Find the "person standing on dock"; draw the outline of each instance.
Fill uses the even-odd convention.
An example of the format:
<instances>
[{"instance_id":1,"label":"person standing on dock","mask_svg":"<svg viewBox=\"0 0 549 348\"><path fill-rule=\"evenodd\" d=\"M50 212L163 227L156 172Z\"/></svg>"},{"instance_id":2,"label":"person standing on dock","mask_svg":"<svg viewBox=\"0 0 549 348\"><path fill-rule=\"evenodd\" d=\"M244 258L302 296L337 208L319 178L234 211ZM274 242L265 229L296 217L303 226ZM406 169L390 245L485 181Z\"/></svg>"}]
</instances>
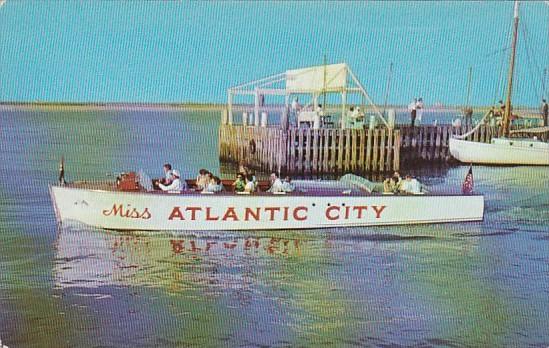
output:
<instances>
[{"instance_id":1,"label":"person standing on dock","mask_svg":"<svg viewBox=\"0 0 549 348\"><path fill-rule=\"evenodd\" d=\"M472 125L472 121L473 109L469 106L465 108L463 112L464 112L465 120L465 127L473 126Z\"/></svg>"},{"instance_id":2,"label":"person standing on dock","mask_svg":"<svg viewBox=\"0 0 549 348\"><path fill-rule=\"evenodd\" d=\"M295 97L291 104L291 113L297 125L297 117L300 107L298 97Z\"/></svg>"},{"instance_id":3,"label":"person standing on dock","mask_svg":"<svg viewBox=\"0 0 549 348\"><path fill-rule=\"evenodd\" d=\"M408 110L410 111L411 121L411 126L414 127L417 113L417 98L413 98L415 99L408 105Z\"/></svg>"},{"instance_id":4,"label":"person standing on dock","mask_svg":"<svg viewBox=\"0 0 549 348\"><path fill-rule=\"evenodd\" d=\"M549 106L546 100L544 99L542 99L541 114L542 112L543 122L543 126L549 126L548 121L549 110Z\"/></svg>"},{"instance_id":5,"label":"person standing on dock","mask_svg":"<svg viewBox=\"0 0 549 348\"><path fill-rule=\"evenodd\" d=\"M422 117L423 111L424 106L423 99L420 97L417 102L416 107L416 111L417 121L418 125L420 125L422 121Z\"/></svg>"}]
</instances>

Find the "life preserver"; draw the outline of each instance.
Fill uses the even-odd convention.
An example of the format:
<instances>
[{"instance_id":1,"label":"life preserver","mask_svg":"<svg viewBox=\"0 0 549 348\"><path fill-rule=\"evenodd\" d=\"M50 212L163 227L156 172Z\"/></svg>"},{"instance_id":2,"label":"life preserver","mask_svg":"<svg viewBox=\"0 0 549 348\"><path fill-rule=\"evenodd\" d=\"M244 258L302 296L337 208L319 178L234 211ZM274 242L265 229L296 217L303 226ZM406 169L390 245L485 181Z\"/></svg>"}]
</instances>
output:
<instances>
[{"instance_id":1,"label":"life preserver","mask_svg":"<svg viewBox=\"0 0 549 348\"><path fill-rule=\"evenodd\" d=\"M251 139L249 142L249 152L252 156L253 155L256 153L256 144L254 139Z\"/></svg>"}]
</instances>

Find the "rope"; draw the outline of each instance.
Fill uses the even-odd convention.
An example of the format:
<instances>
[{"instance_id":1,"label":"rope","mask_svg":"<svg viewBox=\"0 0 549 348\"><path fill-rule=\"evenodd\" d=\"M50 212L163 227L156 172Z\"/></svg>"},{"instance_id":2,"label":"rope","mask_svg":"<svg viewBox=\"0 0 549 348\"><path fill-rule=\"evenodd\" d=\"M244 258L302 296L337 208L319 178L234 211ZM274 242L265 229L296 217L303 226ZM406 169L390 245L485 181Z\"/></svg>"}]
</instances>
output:
<instances>
[{"instance_id":1,"label":"rope","mask_svg":"<svg viewBox=\"0 0 549 348\"><path fill-rule=\"evenodd\" d=\"M468 132L464 134L460 135L453 135L453 138L460 139L460 140L464 139L475 132L480 128L480 126L484 124L484 121L488 115L493 111L491 110L489 110L482 118L475 127Z\"/></svg>"},{"instance_id":2,"label":"rope","mask_svg":"<svg viewBox=\"0 0 549 348\"><path fill-rule=\"evenodd\" d=\"M533 48L529 44L528 32L525 24L523 24L521 28L523 33L524 39L527 62L527 66L530 74L531 80L532 88L535 94L537 100L541 100L538 90L535 77L538 73L541 77L541 70L538 65L536 61L532 56L534 56ZM543 96L543 90L542 93Z\"/></svg>"}]
</instances>

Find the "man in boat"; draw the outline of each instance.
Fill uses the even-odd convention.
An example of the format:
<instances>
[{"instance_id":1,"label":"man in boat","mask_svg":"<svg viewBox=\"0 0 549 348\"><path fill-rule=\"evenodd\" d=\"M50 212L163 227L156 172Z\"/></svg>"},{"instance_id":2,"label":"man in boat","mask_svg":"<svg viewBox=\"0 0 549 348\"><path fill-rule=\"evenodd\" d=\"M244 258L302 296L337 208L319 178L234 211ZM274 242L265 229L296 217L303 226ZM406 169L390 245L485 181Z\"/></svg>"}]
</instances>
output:
<instances>
[{"instance_id":1,"label":"man in boat","mask_svg":"<svg viewBox=\"0 0 549 348\"><path fill-rule=\"evenodd\" d=\"M164 177L159 179L154 179L153 182L153 188L158 189L160 189L159 184L167 185L171 184L173 180L173 176L172 167L170 163L167 163L163 165Z\"/></svg>"},{"instance_id":2,"label":"man in boat","mask_svg":"<svg viewBox=\"0 0 549 348\"><path fill-rule=\"evenodd\" d=\"M543 122L543 126L549 126L548 120L549 110L549 106L546 100L547 99L542 99L541 114L542 112Z\"/></svg>"},{"instance_id":3,"label":"man in boat","mask_svg":"<svg viewBox=\"0 0 549 348\"><path fill-rule=\"evenodd\" d=\"M283 184L279 177L278 178L278 174L273 172L270 176L271 187L266 191L269 192L274 193L279 192L284 192Z\"/></svg>"},{"instance_id":4,"label":"man in boat","mask_svg":"<svg viewBox=\"0 0 549 348\"><path fill-rule=\"evenodd\" d=\"M161 183L159 183L159 187L162 191L174 193L178 193L186 189L186 183L180 179L180 174L178 170L172 170L172 175L173 179L169 185L165 185Z\"/></svg>"}]
</instances>

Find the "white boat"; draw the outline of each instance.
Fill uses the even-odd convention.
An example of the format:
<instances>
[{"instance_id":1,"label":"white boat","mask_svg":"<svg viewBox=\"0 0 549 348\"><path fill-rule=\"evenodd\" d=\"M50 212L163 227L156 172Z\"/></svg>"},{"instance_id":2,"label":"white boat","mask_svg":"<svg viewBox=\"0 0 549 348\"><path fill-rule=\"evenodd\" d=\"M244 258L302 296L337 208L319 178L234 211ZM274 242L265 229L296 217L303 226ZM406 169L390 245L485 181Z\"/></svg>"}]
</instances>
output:
<instances>
[{"instance_id":1,"label":"white boat","mask_svg":"<svg viewBox=\"0 0 549 348\"><path fill-rule=\"evenodd\" d=\"M449 147L451 155L462 163L488 164L511 165L549 165L549 144L536 139L522 138L493 138L490 143L484 143L464 140L455 138L449 139Z\"/></svg>"},{"instance_id":2,"label":"white boat","mask_svg":"<svg viewBox=\"0 0 549 348\"><path fill-rule=\"evenodd\" d=\"M510 131L509 127L511 116L511 99L515 61L519 18L518 1L515 1L514 14L514 22L513 37L508 78L507 91L507 96L503 115L501 136L492 139L490 143L477 142L465 140L467 136L475 132L485 119L490 113L489 111L478 125L471 131L461 136L453 136L449 141L449 150L451 155L459 161L464 163L487 164L514 165L549 165L549 143L540 141L536 138L515 138L510 136L514 133L520 133L521 130ZM538 128L546 133L549 129Z\"/></svg>"},{"instance_id":3,"label":"white boat","mask_svg":"<svg viewBox=\"0 0 549 348\"><path fill-rule=\"evenodd\" d=\"M482 221L484 212L484 199L482 195L440 194L390 195L372 193L358 185L340 181L302 181L297 183L295 192L279 194L263 192L247 195L225 192L206 194L191 190L175 194L153 191L124 191L117 189L114 183L91 184L79 183L50 186L50 194L58 222L75 221L98 228L120 230L149 230L153 231L170 230L193 231L216 230L260 230L328 228L339 227L439 223L470 221Z\"/></svg>"}]
</instances>

